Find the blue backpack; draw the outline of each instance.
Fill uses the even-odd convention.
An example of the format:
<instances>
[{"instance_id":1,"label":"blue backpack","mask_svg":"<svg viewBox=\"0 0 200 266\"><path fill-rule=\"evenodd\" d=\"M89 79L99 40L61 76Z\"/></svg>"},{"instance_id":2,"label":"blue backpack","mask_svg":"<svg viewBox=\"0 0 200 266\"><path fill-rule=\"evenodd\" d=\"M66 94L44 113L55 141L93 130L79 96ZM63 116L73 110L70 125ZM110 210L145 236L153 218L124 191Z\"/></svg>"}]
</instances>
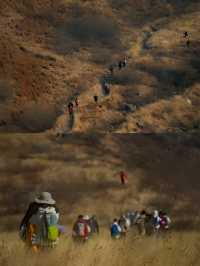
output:
<instances>
[{"instance_id":1,"label":"blue backpack","mask_svg":"<svg viewBox=\"0 0 200 266\"><path fill-rule=\"evenodd\" d=\"M111 236L116 236L120 234L120 233L116 224L112 224L111 229Z\"/></svg>"}]
</instances>

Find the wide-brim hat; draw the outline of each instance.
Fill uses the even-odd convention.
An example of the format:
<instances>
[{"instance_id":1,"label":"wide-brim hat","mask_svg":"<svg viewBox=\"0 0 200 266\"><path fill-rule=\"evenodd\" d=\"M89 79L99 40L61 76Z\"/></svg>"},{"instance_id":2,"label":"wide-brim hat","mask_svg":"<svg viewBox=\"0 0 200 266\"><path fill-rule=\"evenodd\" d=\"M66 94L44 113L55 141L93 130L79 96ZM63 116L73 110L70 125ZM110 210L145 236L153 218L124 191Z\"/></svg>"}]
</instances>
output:
<instances>
[{"instance_id":1,"label":"wide-brim hat","mask_svg":"<svg viewBox=\"0 0 200 266\"><path fill-rule=\"evenodd\" d=\"M89 220L90 219L89 215L84 215L83 219L85 220Z\"/></svg>"},{"instance_id":2,"label":"wide-brim hat","mask_svg":"<svg viewBox=\"0 0 200 266\"><path fill-rule=\"evenodd\" d=\"M35 202L37 203L46 204L53 204L51 205L55 204L56 201L53 199L51 193L47 192L43 192L41 193L35 198Z\"/></svg>"}]
</instances>

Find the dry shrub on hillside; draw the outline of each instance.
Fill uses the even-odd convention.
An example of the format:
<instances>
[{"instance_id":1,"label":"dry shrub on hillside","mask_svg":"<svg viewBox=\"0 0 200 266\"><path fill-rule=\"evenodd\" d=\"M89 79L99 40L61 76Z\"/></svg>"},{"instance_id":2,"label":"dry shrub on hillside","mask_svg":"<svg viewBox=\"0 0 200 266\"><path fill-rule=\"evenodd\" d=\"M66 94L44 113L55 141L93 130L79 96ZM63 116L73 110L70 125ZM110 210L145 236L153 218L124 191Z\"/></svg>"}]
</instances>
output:
<instances>
[{"instance_id":1,"label":"dry shrub on hillside","mask_svg":"<svg viewBox=\"0 0 200 266\"><path fill-rule=\"evenodd\" d=\"M54 108L46 105L43 105L38 103L34 103L29 106L25 107L24 112L18 117L17 124L20 127L26 130L33 132L41 132L51 128L55 122L56 118L56 113Z\"/></svg>"}]
</instances>

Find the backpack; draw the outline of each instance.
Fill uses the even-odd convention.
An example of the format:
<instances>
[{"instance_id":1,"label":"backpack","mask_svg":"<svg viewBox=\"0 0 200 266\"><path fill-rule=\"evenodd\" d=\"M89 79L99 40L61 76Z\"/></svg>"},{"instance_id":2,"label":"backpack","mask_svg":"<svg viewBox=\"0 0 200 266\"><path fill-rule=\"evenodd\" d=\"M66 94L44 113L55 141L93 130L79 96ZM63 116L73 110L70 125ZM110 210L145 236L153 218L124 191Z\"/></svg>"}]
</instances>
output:
<instances>
[{"instance_id":1,"label":"backpack","mask_svg":"<svg viewBox=\"0 0 200 266\"><path fill-rule=\"evenodd\" d=\"M87 237L89 232L87 224L83 221L79 221L77 224L77 235L81 237Z\"/></svg>"},{"instance_id":2,"label":"backpack","mask_svg":"<svg viewBox=\"0 0 200 266\"><path fill-rule=\"evenodd\" d=\"M111 229L111 236L115 236L119 235L120 232L119 232L117 224L112 224Z\"/></svg>"},{"instance_id":3,"label":"backpack","mask_svg":"<svg viewBox=\"0 0 200 266\"><path fill-rule=\"evenodd\" d=\"M46 231L46 236L48 241L56 241L58 239L59 235L58 225L57 224L58 220L56 214L53 212L45 212L44 215L44 219Z\"/></svg>"},{"instance_id":4,"label":"backpack","mask_svg":"<svg viewBox=\"0 0 200 266\"><path fill-rule=\"evenodd\" d=\"M59 235L59 231L57 227L58 226L52 225L54 226L48 226L47 231L48 229L48 233L47 236L49 237L47 237L49 241L56 241L58 239Z\"/></svg>"},{"instance_id":5,"label":"backpack","mask_svg":"<svg viewBox=\"0 0 200 266\"><path fill-rule=\"evenodd\" d=\"M32 216L29 221L30 226L34 227L34 231L31 231L31 242L36 244L36 243L40 245L44 242L52 242L57 240L59 236L58 224L58 215L54 207L50 207L44 208L40 207L37 212L37 213Z\"/></svg>"},{"instance_id":6,"label":"backpack","mask_svg":"<svg viewBox=\"0 0 200 266\"><path fill-rule=\"evenodd\" d=\"M160 225L160 218L158 217L153 217L153 226L157 229L159 229Z\"/></svg>"}]
</instances>

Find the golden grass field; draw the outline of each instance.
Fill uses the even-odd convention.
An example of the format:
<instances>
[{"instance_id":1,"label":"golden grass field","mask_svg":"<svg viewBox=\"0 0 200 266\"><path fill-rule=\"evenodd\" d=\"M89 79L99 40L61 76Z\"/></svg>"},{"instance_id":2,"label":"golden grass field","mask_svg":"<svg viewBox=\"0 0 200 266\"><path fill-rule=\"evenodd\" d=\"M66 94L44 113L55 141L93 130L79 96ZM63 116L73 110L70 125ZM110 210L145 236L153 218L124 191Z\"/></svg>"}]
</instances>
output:
<instances>
[{"instance_id":1,"label":"golden grass field","mask_svg":"<svg viewBox=\"0 0 200 266\"><path fill-rule=\"evenodd\" d=\"M23 265L31 266L40 265L47 265L51 266L55 265L66 266L64 265L77 266L103 266L124 266L122 265L130 266L134 265L141 266L161 266L179 265L188 266L199 266L199 254L200 246L199 242L200 238L200 234L196 232L186 232L182 233L174 233L163 239L145 238L139 238L131 237L128 239L116 242L109 239L109 235L101 236L97 239L93 239L85 245L76 246L70 239L62 239L57 249L49 253L33 254L26 250L22 244L17 240L15 235L10 235L6 236L5 247L1 248L2 255L1 256L2 265L14 265L18 266Z\"/></svg>"},{"instance_id":2,"label":"golden grass field","mask_svg":"<svg viewBox=\"0 0 200 266\"><path fill-rule=\"evenodd\" d=\"M56 139L44 134L1 134L0 139L0 213L1 217L0 230L1 239L0 260L0 265L55 265L74 265L78 266L101 265L165 265L169 266L174 265L194 266L199 264L200 239L199 184L199 161L200 157L199 142L199 135L147 135L117 134L113 135L105 134L77 134L67 135L63 138ZM43 190L51 192L56 200L61 213L61 224L66 225L66 233L60 240L57 250L39 255L33 255L28 252L18 237L17 229L21 219L29 203L36 193ZM155 208L167 210L172 219L172 229L164 238L146 237L139 237L136 230L131 231L126 240L111 241L109 234L109 226L113 218L128 210L141 210L143 207L152 212ZM97 214L101 228L100 237L92 239L84 246L76 246L71 239L71 229L73 223L79 213ZM128 187L121 187L118 174L121 169L125 169L129 177Z\"/></svg>"}]
</instances>

